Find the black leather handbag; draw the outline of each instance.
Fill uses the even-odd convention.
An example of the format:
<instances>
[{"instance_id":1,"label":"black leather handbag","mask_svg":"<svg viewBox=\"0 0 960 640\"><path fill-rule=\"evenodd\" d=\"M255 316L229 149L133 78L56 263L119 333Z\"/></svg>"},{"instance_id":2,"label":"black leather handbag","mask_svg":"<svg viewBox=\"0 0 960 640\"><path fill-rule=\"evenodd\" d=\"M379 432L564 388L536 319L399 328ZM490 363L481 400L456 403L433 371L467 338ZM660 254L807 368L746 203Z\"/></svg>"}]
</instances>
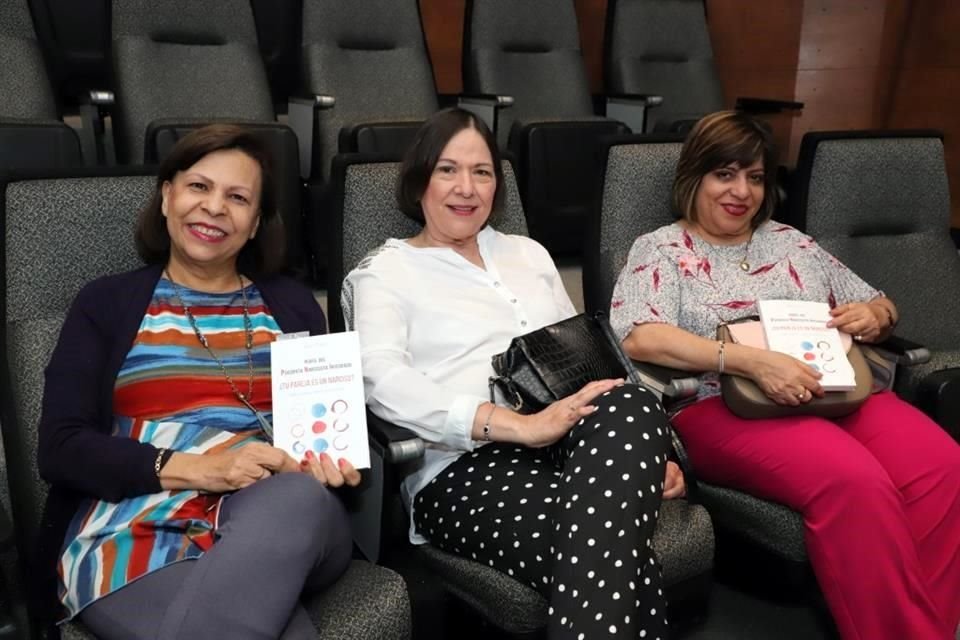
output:
<instances>
[{"instance_id":1,"label":"black leather handbag","mask_svg":"<svg viewBox=\"0 0 960 640\"><path fill-rule=\"evenodd\" d=\"M506 351L492 357L492 365L496 375L489 378L490 399L493 403L495 388L499 390L514 411L526 414L537 412L553 402L576 392L591 381L614 378L623 378L635 384L641 384L638 374L616 338L604 313L598 312L592 315L581 314L521 336L514 338Z\"/></svg>"}]
</instances>

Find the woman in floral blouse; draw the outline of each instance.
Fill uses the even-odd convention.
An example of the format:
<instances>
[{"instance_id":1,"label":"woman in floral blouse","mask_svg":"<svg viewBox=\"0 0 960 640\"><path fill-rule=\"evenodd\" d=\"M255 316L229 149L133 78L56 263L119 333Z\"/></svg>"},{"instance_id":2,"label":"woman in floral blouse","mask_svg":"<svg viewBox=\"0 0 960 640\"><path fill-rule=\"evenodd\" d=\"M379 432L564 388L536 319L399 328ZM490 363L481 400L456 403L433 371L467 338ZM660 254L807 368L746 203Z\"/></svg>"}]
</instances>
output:
<instances>
[{"instance_id":1,"label":"woman in floral blouse","mask_svg":"<svg viewBox=\"0 0 960 640\"><path fill-rule=\"evenodd\" d=\"M704 117L689 134L677 166L672 199L681 219L636 239L611 299L611 321L632 358L691 371L704 371L695 401L674 409L673 423L686 443L692 463L705 480L779 502L803 514L808 555L843 639L953 638L960 616L960 457L960 447L929 418L888 391L874 394L854 414L835 420L804 416L746 421L730 413L719 395L718 370L750 378L775 402L795 407L823 394L817 371L790 356L737 344L722 344L713 338L719 323L758 313L756 303L760 299L791 299L827 302L831 307L831 325L865 343L880 342L891 333L899 314L894 304L802 233L789 226L770 221L776 195L773 172L777 159L768 129L744 113L722 112Z\"/></svg>"}]
</instances>

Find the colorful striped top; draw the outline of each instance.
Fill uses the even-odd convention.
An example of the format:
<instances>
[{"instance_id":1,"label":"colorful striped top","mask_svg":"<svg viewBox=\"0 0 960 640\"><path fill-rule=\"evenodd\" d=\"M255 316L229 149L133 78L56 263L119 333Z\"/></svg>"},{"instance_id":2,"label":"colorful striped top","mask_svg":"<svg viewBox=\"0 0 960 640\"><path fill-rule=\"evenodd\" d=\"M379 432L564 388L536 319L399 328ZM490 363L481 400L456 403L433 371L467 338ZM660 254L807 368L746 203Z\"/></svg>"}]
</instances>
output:
<instances>
[{"instance_id":1,"label":"colorful striped top","mask_svg":"<svg viewBox=\"0 0 960 640\"><path fill-rule=\"evenodd\" d=\"M180 452L207 454L266 440L253 413L237 399L217 363L198 341L172 284L165 278L159 279L137 335L116 380L114 395L114 437L127 437ZM196 558L212 545L221 495L201 494L194 490L178 490L138 496L115 503L91 498L82 501L69 527L59 565L60 597L71 618L92 602L157 569L181 560ZM247 393L249 378L241 291L216 295L178 287L212 350L218 355L240 391ZM270 420L271 400L269 345L281 332L255 285L245 287L253 333L254 384L251 403Z\"/></svg>"}]
</instances>

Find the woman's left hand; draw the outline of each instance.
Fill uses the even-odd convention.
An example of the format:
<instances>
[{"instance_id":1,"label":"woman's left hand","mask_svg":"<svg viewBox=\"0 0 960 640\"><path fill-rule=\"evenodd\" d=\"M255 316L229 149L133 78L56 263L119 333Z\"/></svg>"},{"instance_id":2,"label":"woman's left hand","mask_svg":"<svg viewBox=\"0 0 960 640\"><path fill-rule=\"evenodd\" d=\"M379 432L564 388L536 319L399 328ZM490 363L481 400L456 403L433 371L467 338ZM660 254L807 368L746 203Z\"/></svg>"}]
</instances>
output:
<instances>
[{"instance_id":1,"label":"woman's left hand","mask_svg":"<svg viewBox=\"0 0 960 640\"><path fill-rule=\"evenodd\" d=\"M663 494L662 498L666 500L685 497L686 493L685 479L682 471L676 463L672 461L667 461L666 468Z\"/></svg>"},{"instance_id":2,"label":"woman's left hand","mask_svg":"<svg viewBox=\"0 0 960 640\"><path fill-rule=\"evenodd\" d=\"M362 478L360 473L350 462L342 457L336 465L328 454L322 453L317 456L311 451L307 451L305 458L300 464L302 471L312 475L325 486L336 488L345 485L354 487L360 484Z\"/></svg>"},{"instance_id":3,"label":"woman's left hand","mask_svg":"<svg viewBox=\"0 0 960 640\"><path fill-rule=\"evenodd\" d=\"M859 342L872 342L879 339L883 330L883 310L868 303L856 302L837 306L830 311L832 318L827 327L835 327L840 331L852 335Z\"/></svg>"}]
</instances>

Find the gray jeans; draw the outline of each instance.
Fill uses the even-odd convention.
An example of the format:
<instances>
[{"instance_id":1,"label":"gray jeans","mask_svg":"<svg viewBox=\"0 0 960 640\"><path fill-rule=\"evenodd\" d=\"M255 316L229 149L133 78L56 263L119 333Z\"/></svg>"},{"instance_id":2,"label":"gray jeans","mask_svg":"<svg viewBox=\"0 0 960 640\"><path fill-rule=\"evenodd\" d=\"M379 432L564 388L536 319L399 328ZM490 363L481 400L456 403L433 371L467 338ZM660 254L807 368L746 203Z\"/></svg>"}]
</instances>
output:
<instances>
[{"instance_id":1,"label":"gray jeans","mask_svg":"<svg viewBox=\"0 0 960 640\"><path fill-rule=\"evenodd\" d=\"M90 604L78 616L98 637L109 640L197 638L266 639L300 640L318 638L315 629L299 600L303 592L321 589L333 583L345 570L351 559L352 545L346 513L337 496L307 474L285 473L258 482L227 497L222 507L216 543L199 559L177 563L153 572Z\"/></svg>"}]
</instances>

